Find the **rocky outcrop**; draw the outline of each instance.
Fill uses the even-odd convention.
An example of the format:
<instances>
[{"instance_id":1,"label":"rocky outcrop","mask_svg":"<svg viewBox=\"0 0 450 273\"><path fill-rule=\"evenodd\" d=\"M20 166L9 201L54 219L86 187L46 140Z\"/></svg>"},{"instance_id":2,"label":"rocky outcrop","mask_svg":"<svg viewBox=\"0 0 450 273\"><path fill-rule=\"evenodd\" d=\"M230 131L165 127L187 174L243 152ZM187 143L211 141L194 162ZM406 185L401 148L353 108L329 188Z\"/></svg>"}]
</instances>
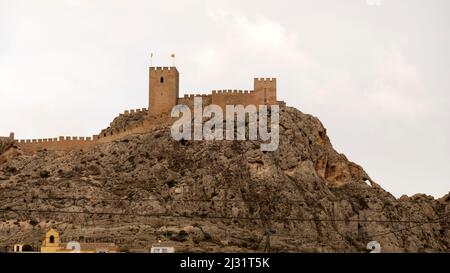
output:
<instances>
[{"instance_id":1,"label":"rocky outcrop","mask_svg":"<svg viewBox=\"0 0 450 273\"><path fill-rule=\"evenodd\" d=\"M148 251L149 247L159 241L163 244L175 246L176 251L206 252L210 251L243 252L262 251L285 252L367 252L366 244L373 240L379 241L384 252L448 252L450 247L448 216L450 212L450 195L437 199L424 195L407 196L397 199L374 182L362 168L334 150L323 126L318 119L289 107L282 107L280 115L280 146L276 152L262 152L258 141L175 141L171 138L169 125L160 126L145 134L129 136L112 142L99 145L88 151L55 152L43 150L31 155L24 154L18 148L16 154L0 166L0 247L5 248L21 241L38 245L47 227L56 226L65 240L114 241L125 251Z\"/></svg>"},{"instance_id":2,"label":"rocky outcrop","mask_svg":"<svg viewBox=\"0 0 450 273\"><path fill-rule=\"evenodd\" d=\"M12 137L0 137L0 164L2 164L6 162L8 158L15 154L13 150L12 152L12 148L14 147L14 138Z\"/></svg>"},{"instance_id":3,"label":"rocky outcrop","mask_svg":"<svg viewBox=\"0 0 450 273\"><path fill-rule=\"evenodd\" d=\"M0 137L0 155L7 151L8 149L12 147L14 142L13 139L4 137Z\"/></svg>"},{"instance_id":4,"label":"rocky outcrop","mask_svg":"<svg viewBox=\"0 0 450 273\"><path fill-rule=\"evenodd\" d=\"M133 125L138 124L144 121L148 115L148 111L141 111L137 112L127 112L127 114L122 114L117 117L111 122L109 127L101 131L100 135L106 133L106 134L110 133L114 130L122 130L127 128Z\"/></svg>"}]
</instances>

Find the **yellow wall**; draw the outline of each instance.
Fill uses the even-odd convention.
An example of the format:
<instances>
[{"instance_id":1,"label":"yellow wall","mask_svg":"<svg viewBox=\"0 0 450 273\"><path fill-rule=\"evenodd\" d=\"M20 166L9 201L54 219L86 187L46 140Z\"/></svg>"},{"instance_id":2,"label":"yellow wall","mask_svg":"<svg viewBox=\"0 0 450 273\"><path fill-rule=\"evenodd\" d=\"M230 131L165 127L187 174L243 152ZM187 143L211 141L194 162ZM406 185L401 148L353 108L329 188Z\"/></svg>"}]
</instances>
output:
<instances>
[{"instance_id":1,"label":"yellow wall","mask_svg":"<svg viewBox=\"0 0 450 273\"><path fill-rule=\"evenodd\" d=\"M60 239L59 234L56 230L52 228L46 233L45 238L41 247L41 252L46 253L51 253L58 252L61 248L60 243ZM53 242L52 243L51 238L53 238Z\"/></svg>"}]
</instances>

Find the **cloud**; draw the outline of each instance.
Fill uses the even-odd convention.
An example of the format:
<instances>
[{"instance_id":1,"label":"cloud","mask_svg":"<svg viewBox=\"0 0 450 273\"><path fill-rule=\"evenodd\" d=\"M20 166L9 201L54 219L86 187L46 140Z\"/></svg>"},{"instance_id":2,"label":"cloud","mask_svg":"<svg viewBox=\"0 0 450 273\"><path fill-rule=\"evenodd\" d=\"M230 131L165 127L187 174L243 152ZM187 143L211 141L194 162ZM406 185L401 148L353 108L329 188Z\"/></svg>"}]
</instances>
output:
<instances>
[{"instance_id":1,"label":"cloud","mask_svg":"<svg viewBox=\"0 0 450 273\"><path fill-rule=\"evenodd\" d=\"M359 65L363 67L359 72L352 66L335 66L327 60L315 58L313 54L301 47L301 36L277 21L259 14L248 15L228 7L208 8L207 14L217 35L210 36L194 51L190 60L194 74L202 75L207 83L212 85L227 79L241 76L251 71L258 76L275 76L282 75L279 85L280 95L291 104L300 107L307 101L313 102L315 112L326 106L330 111L345 115L341 110L345 108L348 117L357 112L368 120L386 118L411 122L417 119L426 117L433 107L418 69L406 59L399 49L395 47L374 46L360 61Z\"/></svg>"},{"instance_id":2,"label":"cloud","mask_svg":"<svg viewBox=\"0 0 450 273\"><path fill-rule=\"evenodd\" d=\"M374 68L373 77L366 90L366 97L369 103L381 114L385 114L386 116L395 117L410 121L417 121L417 118L423 118L431 112L432 106L428 97L423 80L417 68L413 65L407 62L399 49L394 47L392 48L378 51L373 60Z\"/></svg>"},{"instance_id":3,"label":"cloud","mask_svg":"<svg viewBox=\"0 0 450 273\"><path fill-rule=\"evenodd\" d=\"M310 67L314 65L309 58L297 45L297 38L295 32L290 32L281 24L262 15L256 15L249 17L236 11L220 8L210 9L208 11L208 16L212 23L217 34L205 41L203 45L194 52L191 59L197 73L205 76L205 78L211 78L216 79L221 77L225 74L248 71L250 66L254 73L263 73L268 76L273 73L278 74L288 70L307 71ZM229 71L229 67L233 67L233 71Z\"/></svg>"},{"instance_id":4,"label":"cloud","mask_svg":"<svg viewBox=\"0 0 450 273\"><path fill-rule=\"evenodd\" d=\"M81 1L79 0L66 0L66 5L69 7L76 7L81 5Z\"/></svg>"}]
</instances>

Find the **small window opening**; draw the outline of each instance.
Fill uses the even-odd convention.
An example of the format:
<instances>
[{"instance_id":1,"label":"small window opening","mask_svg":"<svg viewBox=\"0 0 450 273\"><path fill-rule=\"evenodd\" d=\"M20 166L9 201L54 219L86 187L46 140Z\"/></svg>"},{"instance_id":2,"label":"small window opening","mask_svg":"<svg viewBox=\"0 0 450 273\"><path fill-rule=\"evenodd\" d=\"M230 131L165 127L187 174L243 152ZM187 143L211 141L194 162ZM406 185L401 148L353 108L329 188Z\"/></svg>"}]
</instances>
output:
<instances>
[{"instance_id":1,"label":"small window opening","mask_svg":"<svg viewBox=\"0 0 450 273\"><path fill-rule=\"evenodd\" d=\"M161 77L160 79L160 83L164 83L164 77Z\"/></svg>"}]
</instances>

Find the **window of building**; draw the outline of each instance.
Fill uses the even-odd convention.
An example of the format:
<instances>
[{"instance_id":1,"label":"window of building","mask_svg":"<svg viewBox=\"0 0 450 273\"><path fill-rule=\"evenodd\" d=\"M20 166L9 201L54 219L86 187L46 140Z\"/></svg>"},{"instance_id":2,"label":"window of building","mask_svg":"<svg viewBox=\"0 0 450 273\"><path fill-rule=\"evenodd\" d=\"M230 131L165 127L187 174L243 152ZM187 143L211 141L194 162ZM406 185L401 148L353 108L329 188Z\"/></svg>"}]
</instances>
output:
<instances>
[{"instance_id":1,"label":"window of building","mask_svg":"<svg viewBox=\"0 0 450 273\"><path fill-rule=\"evenodd\" d=\"M52 234L49 238L49 243L54 243L55 241L55 239L53 235Z\"/></svg>"},{"instance_id":2,"label":"window of building","mask_svg":"<svg viewBox=\"0 0 450 273\"><path fill-rule=\"evenodd\" d=\"M160 79L160 83L164 83L164 77L161 77Z\"/></svg>"}]
</instances>

